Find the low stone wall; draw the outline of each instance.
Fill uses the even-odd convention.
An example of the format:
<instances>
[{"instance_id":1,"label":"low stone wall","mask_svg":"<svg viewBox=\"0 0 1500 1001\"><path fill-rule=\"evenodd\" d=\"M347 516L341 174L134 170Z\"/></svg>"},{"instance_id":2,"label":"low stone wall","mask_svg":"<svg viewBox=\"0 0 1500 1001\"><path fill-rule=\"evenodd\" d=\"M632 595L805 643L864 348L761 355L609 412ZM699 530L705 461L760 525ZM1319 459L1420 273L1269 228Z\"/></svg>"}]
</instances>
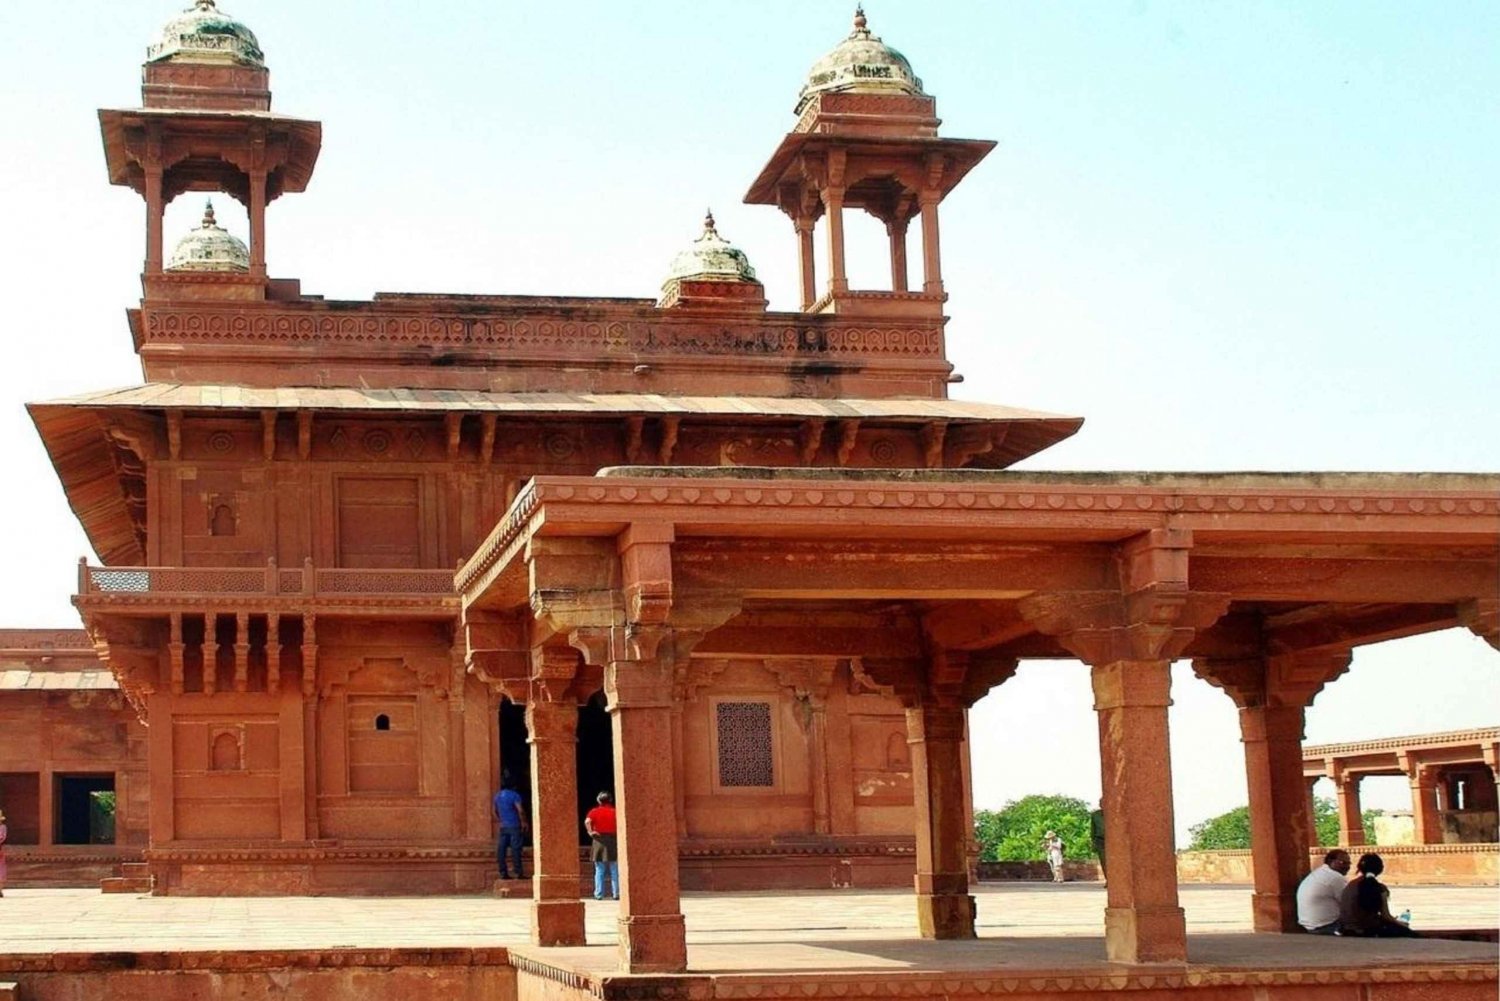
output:
<instances>
[{"instance_id":1,"label":"low stone wall","mask_svg":"<svg viewBox=\"0 0 1500 1001\"><path fill-rule=\"evenodd\" d=\"M1050 867L1045 861L1012 861L992 862L986 861L978 863L978 876L981 881L1049 881L1053 878ZM1064 865L1065 880L1070 882L1085 881L1097 881L1102 879L1097 862L1068 860Z\"/></svg>"},{"instance_id":2,"label":"low stone wall","mask_svg":"<svg viewBox=\"0 0 1500 1001\"><path fill-rule=\"evenodd\" d=\"M293 951L124 952L0 955L0 981L15 981L19 1001L75 1001L106 997L126 1001L197 1001L209 998L234 998L243 1001L317 1001L348 998L364 1001L409 1001L414 998L440 998L446 1001L514 1001L516 977L505 948L403 949L336 949Z\"/></svg>"},{"instance_id":3,"label":"low stone wall","mask_svg":"<svg viewBox=\"0 0 1500 1001\"><path fill-rule=\"evenodd\" d=\"M1366 850L1380 854L1385 865L1384 880L1399 885L1500 885L1500 845L1494 844L1355 846L1347 849L1355 859ZM1183 883L1253 884L1252 853L1248 850L1206 852L1182 852L1178 854L1178 878ZM1309 850L1310 867L1318 865L1329 848Z\"/></svg>"}]
</instances>

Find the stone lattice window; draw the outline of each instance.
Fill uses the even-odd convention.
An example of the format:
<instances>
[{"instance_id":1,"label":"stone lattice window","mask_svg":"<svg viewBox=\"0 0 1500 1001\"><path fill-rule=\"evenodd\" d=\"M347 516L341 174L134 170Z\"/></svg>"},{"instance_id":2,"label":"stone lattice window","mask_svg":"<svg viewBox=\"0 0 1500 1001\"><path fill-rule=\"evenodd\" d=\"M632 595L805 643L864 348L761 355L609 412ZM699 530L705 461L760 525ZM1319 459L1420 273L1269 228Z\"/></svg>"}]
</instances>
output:
<instances>
[{"instance_id":1,"label":"stone lattice window","mask_svg":"<svg viewBox=\"0 0 1500 1001\"><path fill-rule=\"evenodd\" d=\"M768 702L718 702L716 708L719 786L724 787L770 787L774 785L771 707Z\"/></svg>"}]
</instances>

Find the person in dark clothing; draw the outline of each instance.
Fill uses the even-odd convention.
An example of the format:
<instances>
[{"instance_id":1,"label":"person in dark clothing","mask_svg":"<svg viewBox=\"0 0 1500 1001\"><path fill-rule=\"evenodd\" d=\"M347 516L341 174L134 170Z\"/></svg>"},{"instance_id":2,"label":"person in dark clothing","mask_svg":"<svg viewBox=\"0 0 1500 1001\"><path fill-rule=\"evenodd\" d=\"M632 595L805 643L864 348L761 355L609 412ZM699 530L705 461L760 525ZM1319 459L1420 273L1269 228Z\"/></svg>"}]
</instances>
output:
<instances>
[{"instance_id":1,"label":"person in dark clothing","mask_svg":"<svg viewBox=\"0 0 1500 1001\"><path fill-rule=\"evenodd\" d=\"M529 825L524 809L524 800L512 781L506 781L492 800L492 812L499 825L499 833L496 854L500 879L524 878L522 859L523 842ZM515 876L510 875L507 855L513 860Z\"/></svg>"},{"instance_id":2,"label":"person in dark clothing","mask_svg":"<svg viewBox=\"0 0 1500 1001\"><path fill-rule=\"evenodd\" d=\"M1342 891L1339 935L1369 937L1412 937L1416 935L1406 923L1391 916L1388 907L1389 890L1377 878L1383 871L1383 861L1378 854L1368 853L1361 856L1356 866L1358 874Z\"/></svg>"}]
</instances>

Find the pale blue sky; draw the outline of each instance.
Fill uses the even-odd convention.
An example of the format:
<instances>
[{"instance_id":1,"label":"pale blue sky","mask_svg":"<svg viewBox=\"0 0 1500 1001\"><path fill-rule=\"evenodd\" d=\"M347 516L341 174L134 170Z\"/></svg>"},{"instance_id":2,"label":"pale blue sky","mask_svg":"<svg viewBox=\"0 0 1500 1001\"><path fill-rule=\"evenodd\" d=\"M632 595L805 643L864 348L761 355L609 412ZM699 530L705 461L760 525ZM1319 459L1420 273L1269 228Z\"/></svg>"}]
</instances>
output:
<instances>
[{"instance_id":1,"label":"pale blue sky","mask_svg":"<svg viewBox=\"0 0 1500 1001\"><path fill-rule=\"evenodd\" d=\"M1500 59L1500 5L1492 3L1027 3L870 0L870 27L913 60L951 136L998 139L1000 145L942 207L950 355L967 378L954 395L1086 416L1080 434L1025 464L1031 468L1493 470L1500 466L1495 378L1500 369ZM848 2L445 3L225 0L256 32L269 59L276 110L324 121L324 151L309 191L271 206L270 269L328 297L363 298L378 290L654 295L671 255L694 236L705 204L760 271L775 309L794 306L794 235L781 214L739 200L785 130L806 68L849 30ZM8 127L0 170L0 246L7 269L6 336L18 362L0 369L0 446L11 483L3 503L13 530L4 624L77 624L67 600L84 543L19 403L139 381L122 312L139 294L142 211L136 195L106 183L94 108L138 104L139 65L157 28L187 0L0 4L0 100ZM1309 739L1323 741L1493 723L1500 717L1500 658L1469 635L1455 634L1368 650L1309 714ZM1077 665L1031 665L976 710L977 799L983 807L1035 790L1097 797L1098 774L1086 679ZM1228 698L1184 679L1177 687L1178 827L1243 801L1244 782ZM853 225L852 274L879 279L883 241L872 225ZM197 219L202 201L190 195L172 206L169 240ZM1053 762L1051 786L1007 764L1038 757ZM243 235L243 211L221 197L220 218Z\"/></svg>"}]
</instances>

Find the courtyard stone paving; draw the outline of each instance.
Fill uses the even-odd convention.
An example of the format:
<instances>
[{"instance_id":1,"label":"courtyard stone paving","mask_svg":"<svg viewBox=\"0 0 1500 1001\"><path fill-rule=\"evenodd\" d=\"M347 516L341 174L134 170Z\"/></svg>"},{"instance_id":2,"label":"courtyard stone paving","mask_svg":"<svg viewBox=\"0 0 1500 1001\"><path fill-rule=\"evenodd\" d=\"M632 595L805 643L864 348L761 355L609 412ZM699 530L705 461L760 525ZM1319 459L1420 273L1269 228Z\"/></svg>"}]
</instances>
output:
<instances>
[{"instance_id":1,"label":"courtyard stone paving","mask_svg":"<svg viewBox=\"0 0 1500 1001\"><path fill-rule=\"evenodd\" d=\"M67 952L521 946L528 940L530 901L484 897L285 897L229 898L135 896L78 889L11 889L0 900L0 954ZM853 968L908 967L925 948L940 945L949 964L995 964L1003 944L985 939L1020 938L1031 962L1100 961L1105 890L1100 884L990 883L977 886L980 943L925 943L915 940L914 907L910 893L883 891L688 893L683 898L693 968L733 970L773 949L778 968ZM1238 951L1295 962L1330 947L1329 941L1300 936L1245 936L1251 930L1248 886L1182 886L1193 961L1212 962L1214 956ZM1393 909L1411 908L1416 928L1500 927L1500 887L1392 887ZM613 944L618 904L587 901L587 931L591 945ZM1494 944L1423 942L1450 958L1495 957ZM615 951L588 949L575 958L584 966L611 961ZM1332 946L1348 954L1377 945L1343 939Z\"/></svg>"}]
</instances>

